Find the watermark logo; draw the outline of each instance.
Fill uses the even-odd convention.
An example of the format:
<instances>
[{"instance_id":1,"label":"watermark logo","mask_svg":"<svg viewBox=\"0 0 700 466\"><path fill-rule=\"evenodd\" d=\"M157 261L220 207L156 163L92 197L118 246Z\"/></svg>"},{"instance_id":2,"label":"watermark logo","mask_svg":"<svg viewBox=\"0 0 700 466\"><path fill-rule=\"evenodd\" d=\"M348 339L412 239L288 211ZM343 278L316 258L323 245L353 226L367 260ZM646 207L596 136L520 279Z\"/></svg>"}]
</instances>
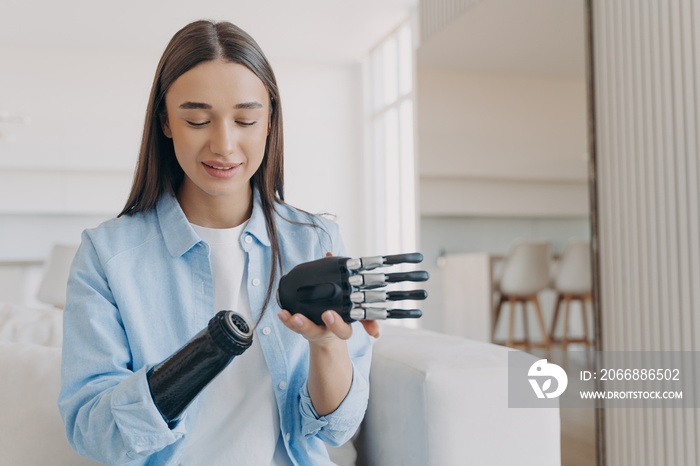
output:
<instances>
[{"instance_id":1,"label":"watermark logo","mask_svg":"<svg viewBox=\"0 0 700 466\"><path fill-rule=\"evenodd\" d=\"M547 362L547 359L542 359L535 362L528 371L529 381L538 398L557 398L564 392L568 384L568 377L565 371L559 366L555 364ZM553 378L557 383L553 391L549 391L552 387L552 382ZM542 379L542 385L539 384Z\"/></svg>"},{"instance_id":2,"label":"watermark logo","mask_svg":"<svg viewBox=\"0 0 700 466\"><path fill-rule=\"evenodd\" d=\"M567 351L553 350L546 356L538 356L520 351L508 351L508 408L606 408L696 408L700 406L700 351L616 351L596 352L571 350Z\"/></svg>"}]
</instances>

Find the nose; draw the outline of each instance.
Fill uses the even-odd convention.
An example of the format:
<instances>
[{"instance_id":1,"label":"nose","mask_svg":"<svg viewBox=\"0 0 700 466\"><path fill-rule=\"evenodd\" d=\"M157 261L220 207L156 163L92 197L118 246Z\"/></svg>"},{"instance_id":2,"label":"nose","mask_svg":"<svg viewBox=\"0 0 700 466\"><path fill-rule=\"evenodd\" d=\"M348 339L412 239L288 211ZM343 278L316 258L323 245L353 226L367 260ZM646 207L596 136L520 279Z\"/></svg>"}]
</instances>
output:
<instances>
[{"instance_id":1,"label":"nose","mask_svg":"<svg viewBox=\"0 0 700 466\"><path fill-rule=\"evenodd\" d=\"M229 156L234 152L236 144L235 129L226 122L222 122L215 126L210 142L210 149L213 154L224 156Z\"/></svg>"}]
</instances>

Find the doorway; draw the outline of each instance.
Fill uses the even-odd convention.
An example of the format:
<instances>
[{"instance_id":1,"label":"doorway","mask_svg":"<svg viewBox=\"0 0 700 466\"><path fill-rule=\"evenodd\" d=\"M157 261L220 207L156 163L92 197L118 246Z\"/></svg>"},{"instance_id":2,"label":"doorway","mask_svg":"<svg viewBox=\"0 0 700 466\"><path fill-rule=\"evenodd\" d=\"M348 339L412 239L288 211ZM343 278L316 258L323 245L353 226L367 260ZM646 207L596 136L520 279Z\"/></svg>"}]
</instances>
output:
<instances>
[{"instance_id":1,"label":"doorway","mask_svg":"<svg viewBox=\"0 0 700 466\"><path fill-rule=\"evenodd\" d=\"M450 268L452 258L469 256L484 267L481 272L472 270L468 274L488 273L488 286L516 240L549 242L553 258L563 255L566 245L575 240L590 242L589 167L586 55L585 2L553 0L481 0L430 38L423 38L416 57L416 116L419 169L420 243L431 278L422 326L428 329L486 341L503 340L508 327L501 321L492 336L493 290L466 303L454 277L460 272ZM594 410L563 409L562 413L562 465L596 465ZM547 331L553 320L556 292L548 288L538 294ZM573 335L583 334L584 321L574 308L568 331ZM536 318L528 319L529 335L541 334ZM525 321L516 320L516 338L523 337ZM593 334L594 323L588 318L589 334ZM583 349L573 344L570 349Z\"/></svg>"}]
</instances>

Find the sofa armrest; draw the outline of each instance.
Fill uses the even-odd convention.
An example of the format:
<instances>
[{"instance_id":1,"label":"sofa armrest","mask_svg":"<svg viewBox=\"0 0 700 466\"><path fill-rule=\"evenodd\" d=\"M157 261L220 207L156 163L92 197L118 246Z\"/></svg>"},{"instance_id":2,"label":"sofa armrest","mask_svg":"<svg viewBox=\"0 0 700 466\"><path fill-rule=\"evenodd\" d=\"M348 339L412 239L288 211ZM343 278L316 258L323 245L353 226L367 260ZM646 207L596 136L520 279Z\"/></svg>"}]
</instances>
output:
<instances>
[{"instance_id":1,"label":"sofa armrest","mask_svg":"<svg viewBox=\"0 0 700 466\"><path fill-rule=\"evenodd\" d=\"M9 343L0 341L0 413L0 464L36 466L49 464L60 466L65 465L78 466L98 464L76 454L69 445L56 403L60 387L61 348L30 343Z\"/></svg>"},{"instance_id":2,"label":"sofa armrest","mask_svg":"<svg viewBox=\"0 0 700 466\"><path fill-rule=\"evenodd\" d=\"M428 331L385 325L374 347L370 378L371 391L367 412L356 443L358 451L358 465L452 465L477 464L560 465L560 422L558 409L544 409L508 408L508 348Z\"/></svg>"}]
</instances>

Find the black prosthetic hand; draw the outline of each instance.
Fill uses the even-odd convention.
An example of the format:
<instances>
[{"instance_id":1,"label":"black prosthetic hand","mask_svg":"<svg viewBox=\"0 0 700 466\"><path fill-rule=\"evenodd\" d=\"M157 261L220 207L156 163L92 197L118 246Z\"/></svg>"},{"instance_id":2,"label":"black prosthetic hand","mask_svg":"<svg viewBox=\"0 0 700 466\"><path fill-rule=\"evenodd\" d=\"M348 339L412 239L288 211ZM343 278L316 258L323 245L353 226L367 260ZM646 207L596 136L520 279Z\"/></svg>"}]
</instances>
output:
<instances>
[{"instance_id":1,"label":"black prosthetic hand","mask_svg":"<svg viewBox=\"0 0 700 466\"><path fill-rule=\"evenodd\" d=\"M426 271L415 271L400 273L360 273L384 266L405 263L420 263L424 257L418 253L383 256L365 257L357 259L331 256L298 265L280 279L277 297L279 305L291 313L301 313L318 325L323 325L321 314L327 310L334 310L347 322L393 318L419 318L423 313L418 309L393 309L371 306L371 304L386 305L386 301L409 300L424 300L427 296L426 290L398 291L376 290L390 283L407 281L420 282L428 280L429 276Z\"/></svg>"},{"instance_id":2,"label":"black prosthetic hand","mask_svg":"<svg viewBox=\"0 0 700 466\"><path fill-rule=\"evenodd\" d=\"M152 397L164 420L169 424L177 418L204 387L229 364L234 357L242 353L252 345L252 329L245 319L232 311L220 311L209 321L209 325L179 350L149 371L147 377Z\"/></svg>"}]
</instances>

